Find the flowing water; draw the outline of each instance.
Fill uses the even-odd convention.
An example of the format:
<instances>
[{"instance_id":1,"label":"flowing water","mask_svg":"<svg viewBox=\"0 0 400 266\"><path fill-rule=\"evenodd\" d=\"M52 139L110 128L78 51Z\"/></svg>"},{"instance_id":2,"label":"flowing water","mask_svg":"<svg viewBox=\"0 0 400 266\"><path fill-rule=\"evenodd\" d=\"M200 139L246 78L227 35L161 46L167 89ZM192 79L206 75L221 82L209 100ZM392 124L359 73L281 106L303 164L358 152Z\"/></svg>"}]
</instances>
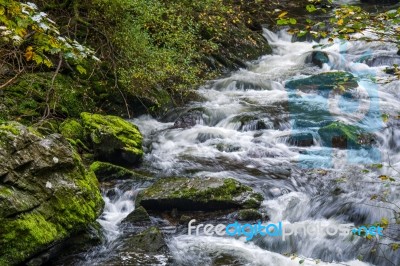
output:
<instances>
[{"instance_id":1,"label":"flowing water","mask_svg":"<svg viewBox=\"0 0 400 266\"><path fill-rule=\"evenodd\" d=\"M229 76L209 83L198 91L204 100L188 104L185 108L174 110L159 121L147 115L133 120L139 127L145 137L145 147L146 153L144 167L159 177L168 176L233 177L261 192L265 198L260 211L267 214L271 222L311 225L321 223L333 225L344 224L358 225L375 223L386 217L392 223L395 217L393 212L400 204L399 180L400 160L400 131L396 119L400 111L400 82L383 72L384 68L399 61L395 45L376 42L339 42L325 46L327 42L291 42L291 37L284 32L276 33L265 30L264 34L273 48L273 53L251 63L248 68L233 73ZM185 230L171 230L167 222L159 222L165 230L172 259L160 258L153 260L153 265L299 265L300 259L306 265L367 265L400 265L400 252L391 250L389 246L383 244L374 250L370 244L359 237L345 236L292 236L284 241L274 237L256 237L251 241L236 237L188 236ZM109 254L113 249L113 245L121 232L119 224L134 208L133 202L137 186L105 197L106 205L104 214L99 220L106 232L107 244L102 249L86 257L92 264L102 264L106 260L99 258L101 254ZM350 91L351 97L340 94L323 95L313 92L290 91L284 87L288 80L303 78L329 71L348 71L358 78L359 87ZM358 126L374 134L376 141L370 148L354 149L338 149L324 146L317 130L330 121L341 121ZM312 51L322 49L329 55L330 62L321 68L305 62ZM296 145L291 137L300 135L312 136L310 145ZM196 124L183 128L174 127L174 122L183 118ZM398 239L400 227L385 230L385 236ZM381 181L380 175L392 176L396 181ZM374 195L385 196L389 203L378 202ZM389 121L383 121L382 114L390 115ZM357 260L358 255L363 255L363 262ZM228 257L232 264L222 262ZM295 257L281 255L295 253ZM388 243L385 237L380 242Z\"/></svg>"}]
</instances>

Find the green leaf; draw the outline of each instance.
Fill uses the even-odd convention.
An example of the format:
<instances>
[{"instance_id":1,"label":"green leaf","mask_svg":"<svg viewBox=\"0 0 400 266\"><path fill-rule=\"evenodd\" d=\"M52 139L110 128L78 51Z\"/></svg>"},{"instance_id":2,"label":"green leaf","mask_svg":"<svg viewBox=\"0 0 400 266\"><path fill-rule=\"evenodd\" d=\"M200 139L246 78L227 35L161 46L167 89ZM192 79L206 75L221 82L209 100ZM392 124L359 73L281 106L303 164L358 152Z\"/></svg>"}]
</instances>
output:
<instances>
[{"instance_id":1,"label":"green leaf","mask_svg":"<svg viewBox=\"0 0 400 266\"><path fill-rule=\"evenodd\" d=\"M297 22L297 20L293 18L290 18L289 21L290 24L295 25Z\"/></svg>"},{"instance_id":2,"label":"green leaf","mask_svg":"<svg viewBox=\"0 0 400 266\"><path fill-rule=\"evenodd\" d=\"M299 261L299 264L303 264L305 262L303 258L302 260Z\"/></svg>"},{"instance_id":3,"label":"green leaf","mask_svg":"<svg viewBox=\"0 0 400 266\"><path fill-rule=\"evenodd\" d=\"M316 11L317 9L314 5L310 4L306 6L307 11L311 13Z\"/></svg>"},{"instance_id":4,"label":"green leaf","mask_svg":"<svg viewBox=\"0 0 400 266\"><path fill-rule=\"evenodd\" d=\"M277 25L287 25L289 21L290 20L284 19L280 19L278 20L277 21Z\"/></svg>"},{"instance_id":5,"label":"green leaf","mask_svg":"<svg viewBox=\"0 0 400 266\"><path fill-rule=\"evenodd\" d=\"M76 67L77 71L81 74L86 74L87 72L85 68L80 65L77 65Z\"/></svg>"}]
</instances>

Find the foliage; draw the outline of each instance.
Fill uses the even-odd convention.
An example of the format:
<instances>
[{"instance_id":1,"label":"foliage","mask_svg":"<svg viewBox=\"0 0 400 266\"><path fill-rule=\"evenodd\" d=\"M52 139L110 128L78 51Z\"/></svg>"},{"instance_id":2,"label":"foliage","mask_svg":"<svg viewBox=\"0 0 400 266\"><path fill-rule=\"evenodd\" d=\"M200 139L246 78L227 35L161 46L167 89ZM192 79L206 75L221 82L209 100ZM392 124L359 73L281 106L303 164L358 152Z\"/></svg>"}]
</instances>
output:
<instances>
[{"instance_id":1,"label":"foliage","mask_svg":"<svg viewBox=\"0 0 400 266\"><path fill-rule=\"evenodd\" d=\"M313 16L320 16L333 10L332 16L327 20L315 20L310 16L300 23L285 11L281 12L277 17L276 21L278 25L297 25L289 31L300 37L308 34L316 38L324 38L329 37L331 41L335 38L350 40L355 39L369 41L376 40L399 43L400 39L400 8L378 13L369 12L361 7L352 5L341 5L335 6L335 1L329 0L327 5L322 5L320 0L313 0L306 6L306 10Z\"/></svg>"},{"instance_id":2,"label":"foliage","mask_svg":"<svg viewBox=\"0 0 400 266\"><path fill-rule=\"evenodd\" d=\"M54 67L54 61L61 56L68 62L74 64L80 73L85 73L86 71L80 64L85 60L89 58L96 59L92 50L69 38L61 35L54 21L51 20L46 13L40 12L35 4L31 3L26 4L18 1L0 0L0 34L1 38L0 47L0 54L2 58L0 66L3 68L7 67L16 68L11 64L14 60L18 61L18 72L23 70L22 66L29 62L34 62L34 66L39 66L43 64L49 68ZM60 55L55 58L54 55Z\"/></svg>"}]
</instances>

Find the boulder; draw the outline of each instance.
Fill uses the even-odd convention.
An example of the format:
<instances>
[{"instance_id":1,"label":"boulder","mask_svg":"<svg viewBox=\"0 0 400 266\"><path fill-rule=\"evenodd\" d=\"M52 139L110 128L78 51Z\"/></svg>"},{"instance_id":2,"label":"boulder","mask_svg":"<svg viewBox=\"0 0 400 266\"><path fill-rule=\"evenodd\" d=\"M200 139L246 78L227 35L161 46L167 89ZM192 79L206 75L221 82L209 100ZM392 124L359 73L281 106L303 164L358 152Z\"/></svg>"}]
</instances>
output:
<instances>
[{"instance_id":1,"label":"boulder","mask_svg":"<svg viewBox=\"0 0 400 266\"><path fill-rule=\"evenodd\" d=\"M247 221L253 221L262 219L262 214L256 210L254 209L243 209L245 210L240 210L237 215L238 220Z\"/></svg>"},{"instance_id":2,"label":"boulder","mask_svg":"<svg viewBox=\"0 0 400 266\"><path fill-rule=\"evenodd\" d=\"M233 123L237 123L238 125L238 130L241 131L251 131L267 129L268 128L265 122L261 119L255 116L251 115L241 115L234 117L232 120Z\"/></svg>"},{"instance_id":3,"label":"boulder","mask_svg":"<svg viewBox=\"0 0 400 266\"><path fill-rule=\"evenodd\" d=\"M59 128L60 132L65 138L75 140L82 140L84 137L84 131L83 127L81 123L78 119L66 119L60 126Z\"/></svg>"},{"instance_id":4,"label":"boulder","mask_svg":"<svg viewBox=\"0 0 400 266\"><path fill-rule=\"evenodd\" d=\"M205 119L207 119L207 117L204 113L204 112L205 111L200 108L195 108L189 110L182 114L175 120L173 128L189 128L194 126L198 124L203 124Z\"/></svg>"},{"instance_id":5,"label":"boulder","mask_svg":"<svg viewBox=\"0 0 400 266\"><path fill-rule=\"evenodd\" d=\"M126 168L109 163L96 161L90 166L90 169L94 172L96 176L99 181L106 181L115 180L130 179L134 180L143 181L151 179L152 178L137 173Z\"/></svg>"},{"instance_id":6,"label":"boulder","mask_svg":"<svg viewBox=\"0 0 400 266\"><path fill-rule=\"evenodd\" d=\"M329 57L327 53L322 51L314 51L307 57L306 62L307 63L311 63L321 68L322 68L323 64L328 63L329 63Z\"/></svg>"},{"instance_id":7,"label":"boulder","mask_svg":"<svg viewBox=\"0 0 400 266\"><path fill-rule=\"evenodd\" d=\"M311 91L319 91L328 92L328 93L332 90L336 90L339 92L346 90L352 89L358 87L357 79L350 73L344 72L327 72L325 73L318 74L310 77L301 79L293 80L286 82L285 87L292 90L298 90L306 92Z\"/></svg>"},{"instance_id":8,"label":"boulder","mask_svg":"<svg viewBox=\"0 0 400 266\"><path fill-rule=\"evenodd\" d=\"M336 121L338 122L333 122L319 129L318 132L325 146L344 149L354 149L358 148L367 147L371 145L374 141L373 135L367 132L363 129L357 126L349 125Z\"/></svg>"},{"instance_id":9,"label":"boulder","mask_svg":"<svg viewBox=\"0 0 400 266\"><path fill-rule=\"evenodd\" d=\"M141 205L147 210L162 211L176 209L180 211L208 211L247 208L255 208L259 207L263 199L262 195L253 191L250 187L244 185L233 179L229 178L225 179L207 177L209 178L197 177L193 178L171 177L169 178L161 178L148 188L140 192L136 201L137 205Z\"/></svg>"},{"instance_id":10,"label":"boulder","mask_svg":"<svg viewBox=\"0 0 400 266\"><path fill-rule=\"evenodd\" d=\"M22 263L33 256L66 239L72 234L83 230L96 219L101 212L104 204L100 193L97 179L92 171L85 170L80 158L65 139L60 134L53 134L45 137L35 130L14 122L0 124L0 229L0 265L12 265Z\"/></svg>"},{"instance_id":11,"label":"boulder","mask_svg":"<svg viewBox=\"0 0 400 266\"><path fill-rule=\"evenodd\" d=\"M169 254L169 250L164 238L164 235L158 227L152 226L138 233L133 233L122 239L115 253L110 255L107 260L102 263L105 265L166 265L166 262L171 262L171 258Z\"/></svg>"},{"instance_id":12,"label":"boulder","mask_svg":"<svg viewBox=\"0 0 400 266\"><path fill-rule=\"evenodd\" d=\"M314 145L314 139L312 133L302 132L300 133L292 133L289 137L287 141L290 145L301 147L308 147Z\"/></svg>"},{"instance_id":13,"label":"boulder","mask_svg":"<svg viewBox=\"0 0 400 266\"><path fill-rule=\"evenodd\" d=\"M93 149L95 158L99 160L113 163L119 165L135 165L141 162L143 157L142 140L142 136L136 125L115 116L105 116L97 114L81 113L82 124L84 128L85 140L89 142Z\"/></svg>"},{"instance_id":14,"label":"boulder","mask_svg":"<svg viewBox=\"0 0 400 266\"><path fill-rule=\"evenodd\" d=\"M135 210L130 213L122 222L124 224L140 225L149 223L151 222L150 217L146 210L141 206L135 208Z\"/></svg>"}]
</instances>

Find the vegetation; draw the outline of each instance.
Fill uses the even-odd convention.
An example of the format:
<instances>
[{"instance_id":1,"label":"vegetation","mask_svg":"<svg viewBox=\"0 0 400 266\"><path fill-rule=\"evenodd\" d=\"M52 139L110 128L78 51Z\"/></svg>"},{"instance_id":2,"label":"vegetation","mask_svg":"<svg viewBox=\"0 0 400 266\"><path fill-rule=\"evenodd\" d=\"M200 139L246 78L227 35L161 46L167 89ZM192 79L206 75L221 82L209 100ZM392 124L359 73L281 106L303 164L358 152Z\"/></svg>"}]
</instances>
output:
<instances>
[{"instance_id":1,"label":"vegetation","mask_svg":"<svg viewBox=\"0 0 400 266\"><path fill-rule=\"evenodd\" d=\"M132 113L163 111L162 107L178 104L193 95L193 89L206 80L216 77L225 70L244 66L244 60L250 60L271 51L269 46L260 34L249 29L254 24L247 11L243 10L244 4L233 1L211 0L194 2L171 0L167 1L123 0L46 1L36 0L28 4L13 0L0 2L1 27L2 43L1 41L0 85L6 95L13 84L23 80L26 73L35 72L27 79L34 80L27 88L40 87L44 93L41 97L40 106L32 102L23 110L15 115L11 113L5 120L14 118L27 113L30 118L22 120L29 123L42 117L78 117L80 112L72 112L73 107L67 108L70 113L60 110L60 94L56 84L60 76L70 93L88 97L93 101L96 108L89 107L87 111L104 112L131 117ZM46 82L33 76L40 72L50 73L50 77Z\"/></svg>"}]
</instances>

